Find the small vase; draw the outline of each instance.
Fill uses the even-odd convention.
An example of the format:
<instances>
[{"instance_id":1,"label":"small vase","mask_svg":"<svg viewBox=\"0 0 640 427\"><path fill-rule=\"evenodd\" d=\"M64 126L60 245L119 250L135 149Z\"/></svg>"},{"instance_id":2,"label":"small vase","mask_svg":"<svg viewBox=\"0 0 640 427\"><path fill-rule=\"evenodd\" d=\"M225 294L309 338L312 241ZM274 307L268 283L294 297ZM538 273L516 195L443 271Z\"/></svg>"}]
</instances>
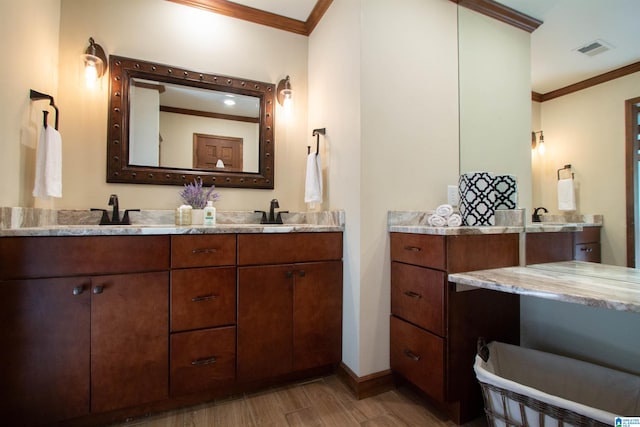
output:
<instances>
[{"instance_id":1,"label":"small vase","mask_svg":"<svg viewBox=\"0 0 640 427\"><path fill-rule=\"evenodd\" d=\"M203 225L204 223L204 209L193 209L192 212L192 225Z\"/></svg>"}]
</instances>

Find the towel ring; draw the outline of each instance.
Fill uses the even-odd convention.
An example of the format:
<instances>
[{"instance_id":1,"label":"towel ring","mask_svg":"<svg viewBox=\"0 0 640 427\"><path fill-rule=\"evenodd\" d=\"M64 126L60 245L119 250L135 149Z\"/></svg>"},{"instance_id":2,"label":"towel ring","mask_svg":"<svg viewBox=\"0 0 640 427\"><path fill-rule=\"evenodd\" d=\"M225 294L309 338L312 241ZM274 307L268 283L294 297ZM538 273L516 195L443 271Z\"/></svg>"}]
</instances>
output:
<instances>
[{"instance_id":1,"label":"towel ring","mask_svg":"<svg viewBox=\"0 0 640 427\"><path fill-rule=\"evenodd\" d=\"M316 136L316 157L319 153L319 141L320 135L325 135L326 133L326 128L317 128L319 129L314 129L312 133L312 136ZM310 154L310 146L307 146L307 154Z\"/></svg>"},{"instance_id":2,"label":"towel ring","mask_svg":"<svg viewBox=\"0 0 640 427\"><path fill-rule=\"evenodd\" d=\"M564 170L572 171L571 170L571 164L565 164L564 167L557 170L557 176L558 182L561 178L560 177L560 172ZM575 173L571 172L571 176L572 180L575 176Z\"/></svg>"}]
</instances>

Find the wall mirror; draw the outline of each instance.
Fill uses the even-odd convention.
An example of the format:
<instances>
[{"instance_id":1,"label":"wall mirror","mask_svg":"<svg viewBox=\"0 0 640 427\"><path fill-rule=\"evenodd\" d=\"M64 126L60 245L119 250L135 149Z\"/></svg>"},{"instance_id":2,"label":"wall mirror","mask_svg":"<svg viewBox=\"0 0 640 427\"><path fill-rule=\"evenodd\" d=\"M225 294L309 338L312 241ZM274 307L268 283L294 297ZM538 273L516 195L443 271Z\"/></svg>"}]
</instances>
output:
<instances>
[{"instance_id":1,"label":"wall mirror","mask_svg":"<svg viewBox=\"0 0 640 427\"><path fill-rule=\"evenodd\" d=\"M107 148L107 182L122 183L182 185L199 176L207 186L274 189L274 143L273 120L275 85L233 77L209 74L161 64L110 55L110 97Z\"/></svg>"}]
</instances>

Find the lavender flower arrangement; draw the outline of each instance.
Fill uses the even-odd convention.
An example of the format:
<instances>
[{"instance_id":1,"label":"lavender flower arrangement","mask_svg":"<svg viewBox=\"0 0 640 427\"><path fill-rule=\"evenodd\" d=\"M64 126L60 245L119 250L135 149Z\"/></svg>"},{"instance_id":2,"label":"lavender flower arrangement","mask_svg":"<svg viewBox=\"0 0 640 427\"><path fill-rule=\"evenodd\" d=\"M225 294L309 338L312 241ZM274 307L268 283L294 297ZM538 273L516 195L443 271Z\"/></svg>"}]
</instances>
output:
<instances>
[{"instance_id":1,"label":"lavender flower arrangement","mask_svg":"<svg viewBox=\"0 0 640 427\"><path fill-rule=\"evenodd\" d=\"M208 190L203 186L202 179L198 177L192 183L184 185L184 189L179 193L185 204L191 205L195 209L202 209L207 205L207 201L210 200L214 202L219 198L219 194L214 191L216 186L212 185Z\"/></svg>"}]
</instances>

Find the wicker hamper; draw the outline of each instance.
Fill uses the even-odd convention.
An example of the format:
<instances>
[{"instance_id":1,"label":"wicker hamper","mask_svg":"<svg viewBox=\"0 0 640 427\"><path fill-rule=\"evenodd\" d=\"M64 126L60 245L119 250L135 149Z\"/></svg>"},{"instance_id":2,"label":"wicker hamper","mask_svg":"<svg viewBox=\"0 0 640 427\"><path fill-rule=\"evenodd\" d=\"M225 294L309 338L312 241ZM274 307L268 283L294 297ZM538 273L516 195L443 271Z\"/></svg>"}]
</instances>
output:
<instances>
[{"instance_id":1,"label":"wicker hamper","mask_svg":"<svg viewBox=\"0 0 640 427\"><path fill-rule=\"evenodd\" d=\"M562 426L613 426L615 416L640 416L640 377L578 360L498 342L486 344L479 342L474 368L483 393L489 426L498 427L523 426L549 427Z\"/></svg>"}]
</instances>

